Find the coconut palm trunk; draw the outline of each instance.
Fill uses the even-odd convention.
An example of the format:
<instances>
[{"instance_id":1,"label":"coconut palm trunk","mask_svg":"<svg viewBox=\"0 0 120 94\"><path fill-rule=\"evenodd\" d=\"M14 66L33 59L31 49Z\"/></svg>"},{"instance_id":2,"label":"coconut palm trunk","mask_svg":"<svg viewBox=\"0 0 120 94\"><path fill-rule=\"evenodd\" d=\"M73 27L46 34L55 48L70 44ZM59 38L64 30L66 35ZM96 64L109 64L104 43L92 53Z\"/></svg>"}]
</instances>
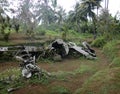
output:
<instances>
[{"instance_id":1,"label":"coconut palm trunk","mask_svg":"<svg viewBox=\"0 0 120 94\"><path fill-rule=\"evenodd\" d=\"M109 4L109 0L105 0L105 9L108 9Z\"/></svg>"},{"instance_id":2,"label":"coconut palm trunk","mask_svg":"<svg viewBox=\"0 0 120 94\"><path fill-rule=\"evenodd\" d=\"M107 0L107 4L106 2L107 6L106 4L107 8L108 9L109 4L109 0Z\"/></svg>"}]
</instances>

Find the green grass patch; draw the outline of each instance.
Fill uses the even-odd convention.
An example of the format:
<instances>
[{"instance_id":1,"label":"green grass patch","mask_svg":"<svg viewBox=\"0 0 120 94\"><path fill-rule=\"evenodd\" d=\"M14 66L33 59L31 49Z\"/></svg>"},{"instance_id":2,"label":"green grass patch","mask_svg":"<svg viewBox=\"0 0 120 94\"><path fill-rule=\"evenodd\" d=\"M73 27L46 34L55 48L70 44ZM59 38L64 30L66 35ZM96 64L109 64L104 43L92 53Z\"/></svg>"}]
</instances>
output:
<instances>
[{"instance_id":1,"label":"green grass patch","mask_svg":"<svg viewBox=\"0 0 120 94\"><path fill-rule=\"evenodd\" d=\"M120 41L118 40L114 40L109 42L104 46L103 51L108 57L110 60L111 61L109 66L112 68L113 67L120 67Z\"/></svg>"},{"instance_id":2,"label":"green grass patch","mask_svg":"<svg viewBox=\"0 0 120 94\"><path fill-rule=\"evenodd\" d=\"M67 72L63 71L59 71L57 72L52 72L52 75L56 76L57 79L62 80L66 80L66 76L67 77L70 75L75 75L77 73L73 72Z\"/></svg>"},{"instance_id":3,"label":"green grass patch","mask_svg":"<svg viewBox=\"0 0 120 94\"><path fill-rule=\"evenodd\" d=\"M99 69L94 65L95 63L94 62L90 62L90 63L94 63L89 65L83 64L81 64L80 67L72 71L67 72L65 71L52 72L52 75L54 75L58 78L57 79L61 80L65 80L68 78L66 77L72 76L79 75L77 74L83 75L87 73L92 74L93 74Z\"/></svg>"},{"instance_id":4,"label":"green grass patch","mask_svg":"<svg viewBox=\"0 0 120 94\"><path fill-rule=\"evenodd\" d=\"M115 57L110 65L110 67L120 67L120 57L116 57L116 59Z\"/></svg>"},{"instance_id":5,"label":"green grass patch","mask_svg":"<svg viewBox=\"0 0 120 94\"><path fill-rule=\"evenodd\" d=\"M85 40L87 38L92 38L92 35L90 34L86 34L85 32L85 34L77 32L72 30L68 30L66 37L66 40L71 41L77 42L78 39L78 41ZM62 37L62 36L64 32L65 31L54 31L46 30L46 36L51 37L63 38Z\"/></svg>"},{"instance_id":6,"label":"green grass patch","mask_svg":"<svg viewBox=\"0 0 120 94\"><path fill-rule=\"evenodd\" d=\"M50 94L71 94L69 90L66 88L62 86L53 86L55 87L51 87L51 91Z\"/></svg>"},{"instance_id":7,"label":"green grass patch","mask_svg":"<svg viewBox=\"0 0 120 94\"><path fill-rule=\"evenodd\" d=\"M12 88L17 88L21 87L25 85L25 83L24 79L21 78L21 74L20 69L16 68L12 68L14 69L8 69L0 73L0 94L8 94L8 93L7 89Z\"/></svg>"},{"instance_id":8,"label":"green grass patch","mask_svg":"<svg viewBox=\"0 0 120 94\"><path fill-rule=\"evenodd\" d=\"M94 75L84 83L82 88L80 88L77 90L76 91L74 94L120 94L117 92L120 92L120 88L119 90L120 86L120 68L110 68L112 69L108 69L101 71L100 71L96 73L94 74L96 75Z\"/></svg>"},{"instance_id":9,"label":"green grass patch","mask_svg":"<svg viewBox=\"0 0 120 94\"><path fill-rule=\"evenodd\" d=\"M12 68L14 69L9 69L4 71L0 73L0 94L7 94L7 92L8 94L7 89L12 88L20 88L26 86L28 86L30 84L42 84L47 85L51 79L51 78L46 76L45 74L41 76L40 80L37 75L33 75L31 78L27 79L26 79L22 77L20 69Z\"/></svg>"},{"instance_id":10,"label":"green grass patch","mask_svg":"<svg viewBox=\"0 0 120 94\"><path fill-rule=\"evenodd\" d=\"M10 46L15 44L11 42L0 41L0 46L3 46L1 47L6 46Z\"/></svg>"},{"instance_id":11,"label":"green grass patch","mask_svg":"<svg viewBox=\"0 0 120 94\"><path fill-rule=\"evenodd\" d=\"M118 53L117 53L120 49L118 48L117 47L119 43L120 45L120 41L114 40L109 42L103 47L103 52L109 57L111 61L115 58L117 57Z\"/></svg>"},{"instance_id":12,"label":"green grass patch","mask_svg":"<svg viewBox=\"0 0 120 94\"><path fill-rule=\"evenodd\" d=\"M44 84L45 85L49 84L50 80L49 78L48 78L44 75L39 79L37 75L33 75L29 80L29 83L32 84Z\"/></svg>"},{"instance_id":13,"label":"green grass patch","mask_svg":"<svg viewBox=\"0 0 120 94\"><path fill-rule=\"evenodd\" d=\"M76 73L82 74L89 73L95 73L97 69L96 67L88 65L81 65L80 68L76 69L75 72Z\"/></svg>"},{"instance_id":14,"label":"green grass patch","mask_svg":"<svg viewBox=\"0 0 120 94\"><path fill-rule=\"evenodd\" d=\"M21 74L20 69L18 68L14 68L12 69L8 69L0 73L0 79L2 80L3 79L7 79L9 77L13 77L14 79L18 79Z\"/></svg>"},{"instance_id":15,"label":"green grass patch","mask_svg":"<svg viewBox=\"0 0 120 94\"><path fill-rule=\"evenodd\" d=\"M46 35L49 36L59 36L60 37L62 33L63 32L56 31L58 32L54 31L46 30Z\"/></svg>"},{"instance_id":16,"label":"green grass patch","mask_svg":"<svg viewBox=\"0 0 120 94\"><path fill-rule=\"evenodd\" d=\"M72 30L69 30L68 34L67 32L67 40L74 40L72 41L77 42L77 40L81 41L87 39L88 38L92 38L92 35L91 34L83 33L76 32Z\"/></svg>"}]
</instances>

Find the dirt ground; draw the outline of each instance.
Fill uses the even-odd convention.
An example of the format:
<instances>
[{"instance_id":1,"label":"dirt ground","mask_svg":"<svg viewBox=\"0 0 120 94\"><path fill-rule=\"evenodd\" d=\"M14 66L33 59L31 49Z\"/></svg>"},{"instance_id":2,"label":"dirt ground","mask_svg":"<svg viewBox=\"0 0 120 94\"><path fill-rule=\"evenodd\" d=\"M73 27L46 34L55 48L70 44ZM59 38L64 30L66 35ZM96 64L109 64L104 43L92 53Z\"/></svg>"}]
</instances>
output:
<instances>
[{"instance_id":1,"label":"dirt ground","mask_svg":"<svg viewBox=\"0 0 120 94\"><path fill-rule=\"evenodd\" d=\"M38 63L39 67L46 70L46 71L51 72L57 72L61 71L66 72L70 72L76 70L78 67L79 69L81 64L82 65L95 66L93 67L98 69L96 70L101 70L107 67L109 63L109 61L106 56L102 53L101 49L94 48L96 52L98 59L96 60L88 60L85 58L71 59L67 59L67 58L60 62L50 63ZM66 79L68 80L53 80L47 85L39 84L33 85L35 84L31 84L23 88L17 90L12 93L15 94L28 94L26 93L31 94L49 94L50 90L50 87L57 86L62 86L67 88L72 93L79 88L81 88L83 84L87 79L93 75L92 73L84 73L86 74L69 75ZM0 72L7 69L17 67L19 67L19 63L17 62L7 62L3 63L0 63Z\"/></svg>"}]
</instances>

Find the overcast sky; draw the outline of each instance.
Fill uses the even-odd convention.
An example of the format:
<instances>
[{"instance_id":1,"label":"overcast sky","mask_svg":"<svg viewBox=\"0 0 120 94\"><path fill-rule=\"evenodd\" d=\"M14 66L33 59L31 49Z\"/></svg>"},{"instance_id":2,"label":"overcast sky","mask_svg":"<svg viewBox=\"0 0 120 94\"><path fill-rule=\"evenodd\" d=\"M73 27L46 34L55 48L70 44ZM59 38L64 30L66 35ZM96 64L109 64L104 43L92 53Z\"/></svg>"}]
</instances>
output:
<instances>
[{"instance_id":1,"label":"overcast sky","mask_svg":"<svg viewBox=\"0 0 120 94\"><path fill-rule=\"evenodd\" d=\"M109 0L109 9L110 13L112 13L113 17L115 15L117 11L120 11L120 0ZM58 0L58 5L59 3L62 7L63 5L64 10L65 8L67 12L72 9L73 9L73 5L74 6L76 1L79 1L77 0ZM104 2L106 0L103 0L103 2L101 4L104 8Z\"/></svg>"}]
</instances>

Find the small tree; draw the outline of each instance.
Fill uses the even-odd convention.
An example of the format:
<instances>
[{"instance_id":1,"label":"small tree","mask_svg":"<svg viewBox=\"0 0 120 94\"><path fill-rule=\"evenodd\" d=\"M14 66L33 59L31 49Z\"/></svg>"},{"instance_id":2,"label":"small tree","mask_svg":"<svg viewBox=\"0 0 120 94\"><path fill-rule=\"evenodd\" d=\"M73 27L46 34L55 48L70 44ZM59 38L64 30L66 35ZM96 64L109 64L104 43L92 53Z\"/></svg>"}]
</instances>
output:
<instances>
[{"instance_id":1,"label":"small tree","mask_svg":"<svg viewBox=\"0 0 120 94\"><path fill-rule=\"evenodd\" d=\"M67 40L67 36L69 29L68 31L68 27L66 23L64 23L62 28L61 29L63 33L62 34L62 38L63 40Z\"/></svg>"},{"instance_id":2,"label":"small tree","mask_svg":"<svg viewBox=\"0 0 120 94\"><path fill-rule=\"evenodd\" d=\"M0 11L0 27L1 25L0 29L2 36L3 34L3 39L8 42L10 33L11 33L11 25L9 16L5 14L3 10L2 11L1 13Z\"/></svg>"},{"instance_id":3,"label":"small tree","mask_svg":"<svg viewBox=\"0 0 120 94\"><path fill-rule=\"evenodd\" d=\"M108 10L107 9L103 9L101 12L101 14L98 18L99 23L98 24L98 33L101 35L106 37L106 39L110 39L109 40L117 38L118 35L119 37L120 31L120 23L119 19L118 21L116 17L117 16L113 17L110 15Z\"/></svg>"}]
</instances>

